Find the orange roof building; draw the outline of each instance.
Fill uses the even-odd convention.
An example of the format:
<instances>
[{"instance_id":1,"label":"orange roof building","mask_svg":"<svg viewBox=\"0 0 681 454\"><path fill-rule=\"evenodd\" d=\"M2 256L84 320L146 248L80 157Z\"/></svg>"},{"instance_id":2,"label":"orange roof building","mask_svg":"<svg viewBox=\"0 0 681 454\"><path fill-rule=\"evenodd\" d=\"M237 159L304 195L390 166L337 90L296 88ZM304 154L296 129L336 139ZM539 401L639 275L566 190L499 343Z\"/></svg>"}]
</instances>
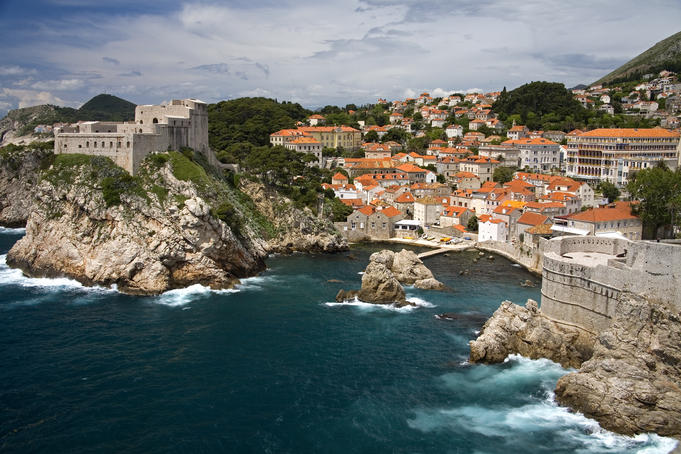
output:
<instances>
[{"instance_id":1,"label":"orange roof building","mask_svg":"<svg viewBox=\"0 0 681 454\"><path fill-rule=\"evenodd\" d=\"M607 181L622 187L627 184L632 173L653 166L661 160L671 167L675 167L678 160L679 131L672 131L657 127L658 128L601 128L568 137L566 171L567 176L596 182Z\"/></svg>"}]
</instances>

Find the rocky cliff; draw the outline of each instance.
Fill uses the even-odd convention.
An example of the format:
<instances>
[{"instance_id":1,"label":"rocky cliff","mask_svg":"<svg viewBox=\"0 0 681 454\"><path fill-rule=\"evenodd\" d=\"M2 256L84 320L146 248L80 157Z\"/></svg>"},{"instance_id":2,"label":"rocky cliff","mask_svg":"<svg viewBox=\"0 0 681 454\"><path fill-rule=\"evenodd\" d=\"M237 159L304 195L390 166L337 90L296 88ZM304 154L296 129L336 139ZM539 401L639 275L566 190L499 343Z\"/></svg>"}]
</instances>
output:
<instances>
[{"instance_id":1,"label":"rocky cliff","mask_svg":"<svg viewBox=\"0 0 681 454\"><path fill-rule=\"evenodd\" d=\"M270 221L273 231L266 245L268 252L284 253L299 252L333 252L349 248L347 242L335 228L329 219L319 217L314 215L309 208L302 210L295 207L291 201L272 190L268 190L263 184L249 180L243 180L239 186L241 190L250 197L258 211Z\"/></svg>"},{"instance_id":2,"label":"rocky cliff","mask_svg":"<svg viewBox=\"0 0 681 454\"><path fill-rule=\"evenodd\" d=\"M227 288L238 282L238 278L252 275L264 269L264 258L282 239L295 235L315 237L295 245L289 250L332 250L345 244L331 241L332 233L296 228L302 225L322 225L322 221L308 220L308 213L294 213L299 223L294 226L281 220L275 225L262 213L248 196L236 188L216 170L199 165L200 160L175 152L151 155L144 163L138 176L133 177L106 158L77 155L57 155L53 166L44 172L38 185L34 189L35 195L31 213L26 224L27 234L8 252L7 263L33 276L69 276L88 285L116 285L120 291L136 294L153 294L198 283L215 288Z\"/></svg>"},{"instance_id":3,"label":"rocky cliff","mask_svg":"<svg viewBox=\"0 0 681 454\"><path fill-rule=\"evenodd\" d=\"M52 143L36 143L29 146L9 146L0 150L0 225L12 227L25 226L33 201L34 188L38 183L41 169L49 167L52 156Z\"/></svg>"},{"instance_id":4,"label":"rocky cliff","mask_svg":"<svg viewBox=\"0 0 681 454\"><path fill-rule=\"evenodd\" d=\"M593 357L582 364L578 372L563 376L557 383L556 396L558 401L595 419L605 428L626 434L653 432L667 436L681 437L681 321L679 314L659 304L631 294L624 294L620 299L610 329L599 335L595 343Z\"/></svg>"},{"instance_id":5,"label":"rocky cliff","mask_svg":"<svg viewBox=\"0 0 681 454\"><path fill-rule=\"evenodd\" d=\"M681 436L681 330L681 321L678 314L658 302L652 302L631 294L623 293L618 302L615 315L609 329L594 337L581 330L558 325L543 315L534 301L529 300L524 308L506 301L485 324L478 339L470 343L470 362L498 363L513 352L532 358L548 358L566 367L578 368L578 372L565 375L557 382L556 395L558 401L595 419L605 428L624 434L650 432L677 437Z\"/></svg>"}]
</instances>

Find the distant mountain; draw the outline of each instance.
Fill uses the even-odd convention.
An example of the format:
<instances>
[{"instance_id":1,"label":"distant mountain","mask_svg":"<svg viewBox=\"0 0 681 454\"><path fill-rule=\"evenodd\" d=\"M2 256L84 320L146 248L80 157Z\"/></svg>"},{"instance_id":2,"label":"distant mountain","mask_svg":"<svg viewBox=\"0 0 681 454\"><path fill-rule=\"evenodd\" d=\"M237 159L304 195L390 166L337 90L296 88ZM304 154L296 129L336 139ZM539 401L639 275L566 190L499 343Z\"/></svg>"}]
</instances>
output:
<instances>
[{"instance_id":1,"label":"distant mountain","mask_svg":"<svg viewBox=\"0 0 681 454\"><path fill-rule=\"evenodd\" d=\"M134 112L136 105L126 100L112 95L100 94L91 99L78 109L49 105L41 105L11 110L4 118L0 119L0 144L4 144L16 137L28 136L32 134L36 126L43 124L50 125L60 122L68 123L87 120L106 121L125 121L134 120Z\"/></svg>"},{"instance_id":2,"label":"distant mountain","mask_svg":"<svg viewBox=\"0 0 681 454\"><path fill-rule=\"evenodd\" d=\"M650 73L657 73L665 69L676 72L681 72L681 31L659 42L644 52L594 83L595 84L609 84L636 80L640 80L643 75Z\"/></svg>"},{"instance_id":3,"label":"distant mountain","mask_svg":"<svg viewBox=\"0 0 681 454\"><path fill-rule=\"evenodd\" d=\"M78 120L86 120L84 119L103 121L125 121L134 120L135 110L136 105L126 100L112 95L104 94L100 94L91 99L78 109L77 114Z\"/></svg>"}]
</instances>

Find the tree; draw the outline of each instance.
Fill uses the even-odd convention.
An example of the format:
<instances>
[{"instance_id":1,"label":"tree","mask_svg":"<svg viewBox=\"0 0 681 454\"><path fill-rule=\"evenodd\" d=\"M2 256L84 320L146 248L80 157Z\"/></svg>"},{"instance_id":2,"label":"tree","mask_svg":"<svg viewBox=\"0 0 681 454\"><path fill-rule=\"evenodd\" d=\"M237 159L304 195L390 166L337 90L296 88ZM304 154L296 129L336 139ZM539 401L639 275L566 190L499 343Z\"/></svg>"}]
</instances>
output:
<instances>
[{"instance_id":1,"label":"tree","mask_svg":"<svg viewBox=\"0 0 681 454\"><path fill-rule=\"evenodd\" d=\"M348 206L344 204L337 198L333 198L331 201L331 208L333 220L335 222L344 222L347 218L353 211L352 207Z\"/></svg>"},{"instance_id":2,"label":"tree","mask_svg":"<svg viewBox=\"0 0 681 454\"><path fill-rule=\"evenodd\" d=\"M465 229L471 232L477 232L478 230L478 220L477 216L473 215L469 220Z\"/></svg>"},{"instance_id":3,"label":"tree","mask_svg":"<svg viewBox=\"0 0 681 454\"><path fill-rule=\"evenodd\" d=\"M517 167L498 166L500 167L495 168L493 175L493 181L503 184L508 182L512 180L514 174L517 169Z\"/></svg>"},{"instance_id":4,"label":"tree","mask_svg":"<svg viewBox=\"0 0 681 454\"><path fill-rule=\"evenodd\" d=\"M635 214L639 215L644 225L644 236L651 238L658 236L667 237L672 236L674 225L678 225L681 217L681 170L671 171L661 160L656 166L639 171L630 180L627 189L632 198L640 202L633 209Z\"/></svg>"},{"instance_id":5,"label":"tree","mask_svg":"<svg viewBox=\"0 0 681 454\"><path fill-rule=\"evenodd\" d=\"M377 142L379 141L379 137L377 131L373 130L372 130L367 133L366 133L364 137L365 141L370 142Z\"/></svg>"},{"instance_id":6,"label":"tree","mask_svg":"<svg viewBox=\"0 0 681 454\"><path fill-rule=\"evenodd\" d=\"M446 182L445 176L441 174L437 174L436 179L438 183L440 183L445 184Z\"/></svg>"},{"instance_id":7,"label":"tree","mask_svg":"<svg viewBox=\"0 0 681 454\"><path fill-rule=\"evenodd\" d=\"M606 181L602 181L598 186L598 190L608 199L608 203L615 201L620 196L620 192L616 185L610 182Z\"/></svg>"}]
</instances>

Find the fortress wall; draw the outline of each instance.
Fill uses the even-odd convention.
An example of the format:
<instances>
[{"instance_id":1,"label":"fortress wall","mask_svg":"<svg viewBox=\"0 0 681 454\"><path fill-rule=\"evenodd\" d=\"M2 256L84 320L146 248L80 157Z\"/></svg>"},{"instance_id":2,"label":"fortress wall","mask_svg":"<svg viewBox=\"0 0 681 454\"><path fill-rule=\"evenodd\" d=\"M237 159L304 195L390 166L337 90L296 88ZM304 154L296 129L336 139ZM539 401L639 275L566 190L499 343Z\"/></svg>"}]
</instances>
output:
<instances>
[{"instance_id":1,"label":"fortress wall","mask_svg":"<svg viewBox=\"0 0 681 454\"><path fill-rule=\"evenodd\" d=\"M625 291L635 293L681 312L681 247L662 243L642 242L632 242L627 240L592 237L563 237L547 241L543 261L541 310L547 316L566 325L576 326L596 334L608 327L620 294ZM626 257L609 259L607 265L599 264L590 266L574 262L570 257L571 252L598 252L611 255L623 254L626 250Z\"/></svg>"},{"instance_id":2,"label":"fortress wall","mask_svg":"<svg viewBox=\"0 0 681 454\"><path fill-rule=\"evenodd\" d=\"M58 134L55 138L55 154L63 154L67 153L72 154L79 153L96 156L102 156L110 158L115 163L129 172L133 172L133 158L132 158L134 142L133 135L116 133L107 134L99 133L70 133L68 134Z\"/></svg>"},{"instance_id":3,"label":"fortress wall","mask_svg":"<svg viewBox=\"0 0 681 454\"><path fill-rule=\"evenodd\" d=\"M594 268L569 262L553 254L546 254L543 261L541 310L547 316L559 322L563 322L571 326L576 326L592 333L597 334L608 327L621 291L607 281L598 280L603 278L601 271ZM595 267L607 269L608 267Z\"/></svg>"},{"instance_id":4,"label":"fortress wall","mask_svg":"<svg viewBox=\"0 0 681 454\"><path fill-rule=\"evenodd\" d=\"M521 247L520 245L516 246L512 244L504 242L488 241L476 243L475 247L480 250L497 253L523 266L529 270L536 273L541 273L542 267L542 243L540 243L540 248L531 250L525 246Z\"/></svg>"}]
</instances>

